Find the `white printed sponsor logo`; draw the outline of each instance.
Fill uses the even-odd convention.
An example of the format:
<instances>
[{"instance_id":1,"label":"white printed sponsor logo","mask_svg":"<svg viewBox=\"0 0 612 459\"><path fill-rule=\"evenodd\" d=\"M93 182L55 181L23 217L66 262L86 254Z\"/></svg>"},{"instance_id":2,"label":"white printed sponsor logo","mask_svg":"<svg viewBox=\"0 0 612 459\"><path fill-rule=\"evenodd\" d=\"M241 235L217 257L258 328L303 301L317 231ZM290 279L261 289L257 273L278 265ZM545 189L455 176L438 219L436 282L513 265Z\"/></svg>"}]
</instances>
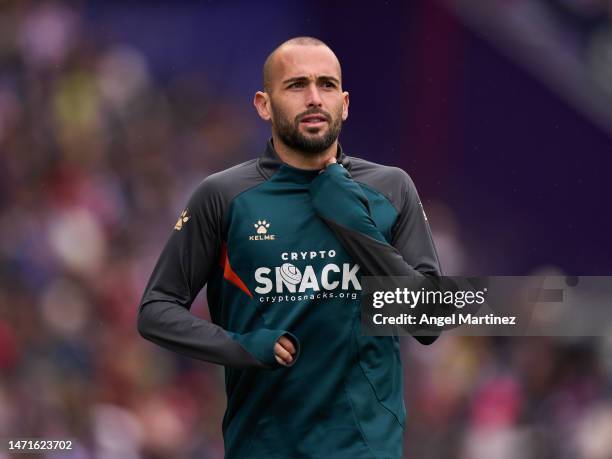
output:
<instances>
[{"instance_id":1,"label":"white printed sponsor logo","mask_svg":"<svg viewBox=\"0 0 612 459\"><path fill-rule=\"evenodd\" d=\"M307 291L334 290L338 289L345 290L352 288L356 290L361 290L361 286L357 276L359 265L355 264L344 263L340 266L334 263L330 263L324 266L318 274L312 265L307 265L302 271L291 263L285 263L279 267L270 268L266 267L257 268L255 272L255 279L258 285L254 290L259 294L267 294L271 292L279 293L303 293Z\"/></svg>"}]
</instances>

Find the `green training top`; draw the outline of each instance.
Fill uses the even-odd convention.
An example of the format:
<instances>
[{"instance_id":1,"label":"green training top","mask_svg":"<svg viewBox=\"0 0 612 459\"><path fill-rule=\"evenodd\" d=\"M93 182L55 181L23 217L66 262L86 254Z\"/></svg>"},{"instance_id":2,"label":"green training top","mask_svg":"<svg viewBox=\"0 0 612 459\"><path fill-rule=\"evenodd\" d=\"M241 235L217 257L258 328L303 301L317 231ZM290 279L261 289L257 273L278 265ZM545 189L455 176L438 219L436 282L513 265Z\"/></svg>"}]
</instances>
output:
<instances>
[{"instance_id":1,"label":"green training top","mask_svg":"<svg viewBox=\"0 0 612 459\"><path fill-rule=\"evenodd\" d=\"M322 172L298 169L281 162L270 140L263 156L207 177L196 189L180 217L154 269L139 306L138 329L144 338L187 356L224 365L227 407L223 422L226 459L361 459L401 459L405 416L399 343L398 337L373 337L360 335L360 275L441 275L429 227L413 182L403 170L347 156L338 146L337 162ZM290 367L276 363L273 347L280 336L290 337L298 351ZM192 302L205 284L212 322L197 317L189 312ZM427 345L432 338L417 338Z\"/></svg>"}]
</instances>

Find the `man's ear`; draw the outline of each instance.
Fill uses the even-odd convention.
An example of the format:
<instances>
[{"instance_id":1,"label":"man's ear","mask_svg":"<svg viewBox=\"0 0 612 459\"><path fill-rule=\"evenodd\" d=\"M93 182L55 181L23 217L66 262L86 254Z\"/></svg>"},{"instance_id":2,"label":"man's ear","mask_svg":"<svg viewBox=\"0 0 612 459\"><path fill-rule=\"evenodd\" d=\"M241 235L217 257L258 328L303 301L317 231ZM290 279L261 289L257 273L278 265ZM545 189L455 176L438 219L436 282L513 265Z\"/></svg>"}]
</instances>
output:
<instances>
[{"instance_id":1,"label":"man's ear","mask_svg":"<svg viewBox=\"0 0 612 459\"><path fill-rule=\"evenodd\" d=\"M343 102L342 119L344 122L348 118L349 98L349 94L346 90L343 93Z\"/></svg>"},{"instance_id":2,"label":"man's ear","mask_svg":"<svg viewBox=\"0 0 612 459\"><path fill-rule=\"evenodd\" d=\"M269 95L265 92L257 91L254 97L253 103L260 117L261 118L266 121L270 121L271 117L269 99Z\"/></svg>"}]
</instances>

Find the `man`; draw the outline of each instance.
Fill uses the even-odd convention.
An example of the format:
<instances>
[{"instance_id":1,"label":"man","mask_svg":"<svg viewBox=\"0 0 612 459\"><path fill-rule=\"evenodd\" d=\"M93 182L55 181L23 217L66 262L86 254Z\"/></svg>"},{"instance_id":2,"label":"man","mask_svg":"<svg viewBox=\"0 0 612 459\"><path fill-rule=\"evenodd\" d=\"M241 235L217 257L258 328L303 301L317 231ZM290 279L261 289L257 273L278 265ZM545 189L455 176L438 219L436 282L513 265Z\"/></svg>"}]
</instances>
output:
<instances>
[{"instance_id":1,"label":"man","mask_svg":"<svg viewBox=\"0 0 612 459\"><path fill-rule=\"evenodd\" d=\"M401 458L405 412L402 393L402 374L398 337L372 337L360 335L360 275L440 275L439 266L432 239L415 187L406 172L345 155L338 142L341 125L348 115L349 94L342 90L340 63L330 48L316 38L298 37L284 43L268 56L264 66L264 91L255 93L254 104L260 117L271 124L273 134L262 156L206 178L193 194L162 253L144 293L138 316L138 329L144 337L167 348L195 358L225 365L228 404L223 423L226 458ZM188 312L193 300L206 283L212 323L201 319Z\"/></svg>"}]
</instances>

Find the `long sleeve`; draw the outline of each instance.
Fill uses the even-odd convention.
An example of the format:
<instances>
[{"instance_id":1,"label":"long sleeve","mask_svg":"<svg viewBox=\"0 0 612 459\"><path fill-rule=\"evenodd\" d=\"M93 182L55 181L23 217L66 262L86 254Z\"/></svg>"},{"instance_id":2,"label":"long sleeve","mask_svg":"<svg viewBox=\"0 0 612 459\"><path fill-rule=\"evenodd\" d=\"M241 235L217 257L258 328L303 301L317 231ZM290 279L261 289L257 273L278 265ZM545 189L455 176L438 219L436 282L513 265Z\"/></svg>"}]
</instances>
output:
<instances>
[{"instance_id":1,"label":"long sleeve","mask_svg":"<svg viewBox=\"0 0 612 459\"><path fill-rule=\"evenodd\" d=\"M221 240L221 226L224 203L211 181L205 180L191 197L187 207L180 217L156 264L140 303L137 322L138 330L143 337L163 347L193 358L237 368L281 368L274 356L274 345L280 336L287 335L299 347L298 338L283 330L260 329L244 334L232 333L213 323L198 317L190 312L191 304L210 277L215 265L219 263Z\"/></svg>"},{"instance_id":2,"label":"long sleeve","mask_svg":"<svg viewBox=\"0 0 612 459\"><path fill-rule=\"evenodd\" d=\"M342 244L360 266L364 274L369 276L436 277L441 274L438 260L433 241L417 192L411 179L406 173L396 168L390 180L402 180L401 193L397 218L393 228L391 244L386 240L371 216L368 200L358 183L353 180L347 170L338 164L332 164L310 184L311 197L315 211L332 229ZM433 343L432 337L415 337L424 344Z\"/></svg>"}]
</instances>

